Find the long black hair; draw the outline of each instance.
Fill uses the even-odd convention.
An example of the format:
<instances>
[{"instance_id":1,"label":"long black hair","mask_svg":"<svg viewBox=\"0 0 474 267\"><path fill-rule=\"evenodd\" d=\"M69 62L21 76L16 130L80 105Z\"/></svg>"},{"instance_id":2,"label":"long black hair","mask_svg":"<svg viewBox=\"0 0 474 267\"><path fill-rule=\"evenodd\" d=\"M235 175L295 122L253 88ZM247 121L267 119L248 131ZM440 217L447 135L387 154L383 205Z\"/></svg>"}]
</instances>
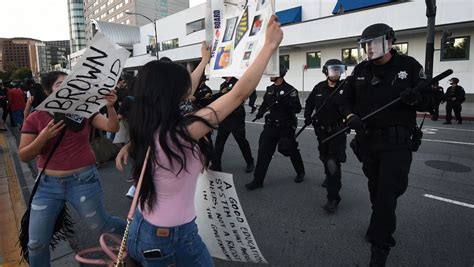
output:
<instances>
[{"instance_id":1,"label":"long black hair","mask_svg":"<svg viewBox=\"0 0 474 267\"><path fill-rule=\"evenodd\" d=\"M134 160L134 166L132 171L134 179L138 181L143 164L147 148L151 147L150 159L154 164L148 164L145 173L139 198L141 209L146 205L152 210L156 200L156 193L153 181L153 165L157 165L161 168L165 168L157 159L155 141L157 137L159 143L170 164L170 170L177 174L186 169L186 153L192 152L194 156L198 156L207 166L209 162L211 141L204 138L198 142L191 138L185 126L192 122L200 121L212 127L206 120L191 114L181 115L179 107L179 103L189 95L191 84L190 74L185 68L172 62L152 61L143 66L138 73L134 86L134 100L129 119L131 147L131 156ZM196 155L197 146L202 153ZM177 162L179 166L174 166L173 161Z\"/></svg>"}]
</instances>

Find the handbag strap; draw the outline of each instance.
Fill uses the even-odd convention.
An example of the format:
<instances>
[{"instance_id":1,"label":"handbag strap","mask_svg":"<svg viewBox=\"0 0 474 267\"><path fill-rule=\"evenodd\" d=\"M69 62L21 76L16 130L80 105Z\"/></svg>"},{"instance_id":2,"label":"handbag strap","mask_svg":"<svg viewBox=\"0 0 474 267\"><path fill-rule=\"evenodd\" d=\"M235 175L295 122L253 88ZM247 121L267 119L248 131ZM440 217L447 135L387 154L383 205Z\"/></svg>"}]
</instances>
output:
<instances>
[{"instance_id":1,"label":"handbag strap","mask_svg":"<svg viewBox=\"0 0 474 267\"><path fill-rule=\"evenodd\" d=\"M35 193L39 184L41 177L44 173L46 168L54 153L59 146L60 143L64 136L67 129L65 126L60 133L58 137L58 138L54 144L52 149L47 158L43 167L43 168L37 177L36 177L34 186L30 196L29 203L29 205L30 207Z\"/></svg>"},{"instance_id":2,"label":"handbag strap","mask_svg":"<svg viewBox=\"0 0 474 267\"><path fill-rule=\"evenodd\" d=\"M144 161L140 175L136 188L134 195L129 212L127 218L131 220L133 219L135 209L136 209L137 204L139 195L142 185L143 178L145 173L149 157L150 151L150 147L147 148L149 149L147 149Z\"/></svg>"}]
</instances>

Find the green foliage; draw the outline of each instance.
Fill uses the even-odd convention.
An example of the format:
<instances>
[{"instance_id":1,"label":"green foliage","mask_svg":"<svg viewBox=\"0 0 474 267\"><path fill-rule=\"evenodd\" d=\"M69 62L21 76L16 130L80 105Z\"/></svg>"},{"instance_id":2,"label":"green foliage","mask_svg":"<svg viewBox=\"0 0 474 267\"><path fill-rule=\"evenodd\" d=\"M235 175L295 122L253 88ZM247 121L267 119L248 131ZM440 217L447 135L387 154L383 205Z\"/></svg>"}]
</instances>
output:
<instances>
[{"instance_id":1,"label":"green foliage","mask_svg":"<svg viewBox=\"0 0 474 267\"><path fill-rule=\"evenodd\" d=\"M31 78L32 76L32 71L28 68L26 68L22 67L24 68L19 68L14 71L11 76L11 80L22 80L26 78Z\"/></svg>"}]
</instances>

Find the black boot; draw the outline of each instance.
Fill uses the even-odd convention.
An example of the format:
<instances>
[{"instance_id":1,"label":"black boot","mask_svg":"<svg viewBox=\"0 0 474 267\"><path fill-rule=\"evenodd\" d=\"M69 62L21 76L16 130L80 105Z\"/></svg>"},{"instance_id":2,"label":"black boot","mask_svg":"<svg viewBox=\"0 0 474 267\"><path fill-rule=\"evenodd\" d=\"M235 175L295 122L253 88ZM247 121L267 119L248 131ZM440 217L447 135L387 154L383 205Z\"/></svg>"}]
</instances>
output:
<instances>
[{"instance_id":1,"label":"black boot","mask_svg":"<svg viewBox=\"0 0 474 267\"><path fill-rule=\"evenodd\" d=\"M250 173L254 171L254 163L253 161L249 163L247 163L247 164L245 172L248 173Z\"/></svg>"},{"instance_id":2,"label":"black boot","mask_svg":"<svg viewBox=\"0 0 474 267\"><path fill-rule=\"evenodd\" d=\"M251 191L256 189L264 187L263 186L263 184L255 182L256 181L253 181L245 185L246 188Z\"/></svg>"},{"instance_id":3,"label":"black boot","mask_svg":"<svg viewBox=\"0 0 474 267\"><path fill-rule=\"evenodd\" d=\"M442 124L451 124L451 121L446 121Z\"/></svg>"},{"instance_id":4,"label":"black boot","mask_svg":"<svg viewBox=\"0 0 474 267\"><path fill-rule=\"evenodd\" d=\"M337 211L338 207L338 205L340 201L336 200L328 200L324 206L323 205L323 209L327 211L329 213L333 213Z\"/></svg>"},{"instance_id":5,"label":"black boot","mask_svg":"<svg viewBox=\"0 0 474 267\"><path fill-rule=\"evenodd\" d=\"M377 247L373 245L371 247L371 257L369 265L369 267L384 267L386 264L387 258L389 253L389 249L385 249Z\"/></svg>"},{"instance_id":6,"label":"black boot","mask_svg":"<svg viewBox=\"0 0 474 267\"><path fill-rule=\"evenodd\" d=\"M295 179L294 180L295 183L301 183L303 181L305 174L306 173L298 173Z\"/></svg>"}]
</instances>

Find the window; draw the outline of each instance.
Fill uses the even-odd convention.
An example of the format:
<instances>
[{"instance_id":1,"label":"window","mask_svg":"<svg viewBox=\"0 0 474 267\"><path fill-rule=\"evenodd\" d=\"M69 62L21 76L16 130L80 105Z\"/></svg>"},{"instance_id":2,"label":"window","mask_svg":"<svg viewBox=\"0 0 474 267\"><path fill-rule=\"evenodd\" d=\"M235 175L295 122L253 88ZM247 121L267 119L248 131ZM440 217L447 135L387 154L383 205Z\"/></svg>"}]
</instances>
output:
<instances>
[{"instance_id":1,"label":"window","mask_svg":"<svg viewBox=\"0 0 474 267\"><path fill-rule=\"evenodd\" d=\"M120 18L123 17L123 12L122 12L115 17L118 19Z\"/></svg>"},{"instance_id":2,"label":"window","mask_svg":"<svg viewBox=\"0 0 474 267\"><path fill-rule=\"evenodd\" d=\"M114 11L114 7L112 7L112 8L108 10L108 14L112 14Z\"/></svg>"},{"instance_id":3,"label":"window","mask_svg":"<svg viewBox=\"0 0 474 267\"><path fill-rule=\"evenodd\" d=\"M126 24L129 24L130 23L130 19L127 19L126 22Z\"/></svg>"},{"instance_id":4,"label":"window","mask_svg":"<svg viewBox=\"0 0 474 267\"><path fill-rule=\"evenodd\" d=\"M125 0L125 4L128 4L129 2L129 0Z\"/></svg>"},{"instance_id":5,"label":"window","mask_svg":"<svg viewBox=\"0 0 474 267\"><path fill-rule=\"evenodd\" d=\"M180 47L179 46L179 43L178 38L176 38L174 39L162 42L162 48L163 52L165 50L176 48Z\"/></svg>"},{"instance_id":6,"label":"window","mask_svg":"<svg viewBox=\"0 0 474 267\"><path fill-rule=\"evenodd\" d=\"M280 55L279 57L280 61L280 65L284 66L287 70L291 69L289 68L290 64L289 65L290 61L290 56L288 55Z\"/></svg>"},{"instance_id":7,"label":"window","mask_svg":"<svg viewBox=\"0 0 474 267\"><path fill-rule=\"evenodd\" d=\"M306 53L306 63L308 68L320 68L321 66L321 52L319 51L317 52L310 52Z\"/></svg>"},{"instance_id":8,"label":"window","mask_svg":"<svg viewBox=\"0 0 474 267\"><path fill-rule=\"evenodd\" d=\"M466 36L468 37L459 37L447 38L445 43L441 45L442 49L441 54L441 59L442 61L447 60L469 60L470 37Z\"/></svg>"},{"instance_id":9,"label":"window","mask_svg":"<svg viewBox=\"0 0 474 267\"><path fill-rule=\"evenodd\" d=\"M345 65L350 66L352 66L358 64L361 60L361 55L360 57L358 48L344 48L346 49L342 49L342 61Z\"/></svg>"},{"instance_id":10,"label":"window","mask_svg":"<svg viewBox=\"0 0 474 267\"><path fill-rule=\"evenodd\" d=\"M393 44L393 46L392 47L400 54L408 55L408 44L406 41L405 43L401 43Z\"/></svg>"},{"instance_id":11,"label":"window","mask_svg":"<svg viewBox=\"0 0 474 267\"><path fill-rule=\"evenodd\" d=\"M197 31L203 30L205 28L205 24L204 19L199 19L201 20L194 21L186 24L186 33L189 34L193 33Z\"/></svg>"},{"instance_id":12,"label":"window","mask_svg":"<svg viewBox=\"0 0 474 267\"><path fill-rule=\"evenodd\" d=\"M123 6L123 3L119 3L121 4L116 5L115 9L117 9L117 10Z\"/></svg>"}]
</instances>

